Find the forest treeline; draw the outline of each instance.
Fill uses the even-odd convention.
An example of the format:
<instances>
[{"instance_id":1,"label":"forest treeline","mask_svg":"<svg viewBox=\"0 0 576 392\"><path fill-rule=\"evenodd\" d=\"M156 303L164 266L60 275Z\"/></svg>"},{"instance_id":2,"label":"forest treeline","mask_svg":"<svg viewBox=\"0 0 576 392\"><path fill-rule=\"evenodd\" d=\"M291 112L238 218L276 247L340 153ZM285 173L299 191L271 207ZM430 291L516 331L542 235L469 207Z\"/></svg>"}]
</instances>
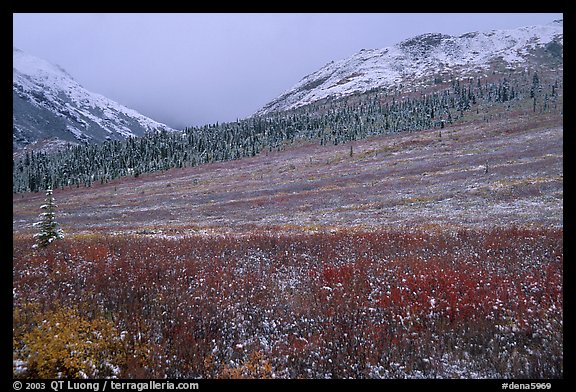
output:
<instances>
[{"instance_id":1,"label":"forest treeline","mask_svg":"<svg viewBox=\"0 0 576 392\"><path fill-rule=\"evenodd\" d=\"M36 192L53 188L89 186L95 182L105 183L121 176L135 176L156 171L195 166L206 163L237 159L258 154L263 151L279 151L298 140L314 140L321 144L338 144L375 135L438 128L464 120L468 114L484 116L495 108L511 109L512 105L525 111L542 112L562 110L562 79L554 74L543 76L535 72L523 71L502 77L470 78L466 80L455 80L445 83L436 79L434 88L410 94L402 94L398 91L381 89L342 98L325 100L292 110L229 122L187 128L180 132L156 131L139 138L131 137L123 141L109 140L102 144L69 145L65 148L53 153L27 151L21 159L13 161L13 193Z\"/></svg>"}]
</instances>

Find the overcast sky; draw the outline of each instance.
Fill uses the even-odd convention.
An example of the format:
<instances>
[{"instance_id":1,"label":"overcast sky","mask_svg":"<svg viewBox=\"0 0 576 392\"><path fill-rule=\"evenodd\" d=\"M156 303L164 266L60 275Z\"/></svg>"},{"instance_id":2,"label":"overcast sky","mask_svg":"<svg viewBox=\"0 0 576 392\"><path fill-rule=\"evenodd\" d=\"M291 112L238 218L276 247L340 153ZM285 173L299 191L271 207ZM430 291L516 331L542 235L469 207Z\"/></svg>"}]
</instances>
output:
<instances>
[{"instance_id":1,"label":"overcast sky","mask_svg":"<svg viewBox=\"0 0 576 392\"><path fill-rule=\"evenodd\" d=\"M384 48L415 35L431 32L459 35L473 31L484 31L547 23L562 18L562 14L511 13L501 14L400 14L363 14L359 13L329 14L207 14L13 14L13 44L17 48L61 66L87 89L104 95L145 115L179 129L187 126L232 121L250 116L267 103L328 62L348 57L362 49Z\"/></svg>"}]
</instances>

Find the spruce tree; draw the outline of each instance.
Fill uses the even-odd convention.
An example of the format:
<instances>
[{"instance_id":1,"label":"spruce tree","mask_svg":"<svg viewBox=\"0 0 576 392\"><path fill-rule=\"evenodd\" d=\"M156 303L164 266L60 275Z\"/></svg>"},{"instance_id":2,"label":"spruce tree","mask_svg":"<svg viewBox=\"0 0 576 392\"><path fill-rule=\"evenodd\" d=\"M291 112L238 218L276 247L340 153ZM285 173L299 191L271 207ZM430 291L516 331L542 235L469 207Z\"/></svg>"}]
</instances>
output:
<instances>
[{"instance_id":1,"label":"spruce tree","mask_svg":"<svg viewBox=\"0 0 576 392\"><path fill-rule=\"evenodd\" d=\"M45 248L56 239L63 239L63 233L59 226L58 222L55 219L55 211L57 207L53 195L52 189L47 189L46 194L45 203L40 208L44 211L38 216L42 219L33 225L39 227L39 233L35 234L36 242L35 247Z\"/></svg>"}]
</instances>

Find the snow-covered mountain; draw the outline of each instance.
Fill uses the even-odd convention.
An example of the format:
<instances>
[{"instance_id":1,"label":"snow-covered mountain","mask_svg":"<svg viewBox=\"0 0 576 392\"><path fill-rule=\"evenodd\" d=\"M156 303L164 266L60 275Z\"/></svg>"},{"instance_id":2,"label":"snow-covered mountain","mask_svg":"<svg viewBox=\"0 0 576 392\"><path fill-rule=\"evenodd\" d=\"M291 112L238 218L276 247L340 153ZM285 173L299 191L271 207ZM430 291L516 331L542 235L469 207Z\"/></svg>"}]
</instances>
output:
<instances>
[{"instance_id":1,"label":"snow-covered mountain","mask_svg":"<svg viewBox=\"0 0 576 392\"><path fill-rule=\"evenodd\" d=\"M391 47L381 49L363 50L346 59L331 62L319 70L305 77L293 87L263 107L256 115L260 115L300 107L328 97L334 98L367 91L376 88L398 87L401 83L416 87L434 79L434 75L465 75L471 72L511 66L516 67L522 63L542 64L543 62L562 66L563 50L563 20L558 20L545 25L530 26L507 30L494 30L487 32L471 32L458 37L436 33L423 34L403 41Z\"/></svg>"},{"instance_id":2,"label":"snow-covered mountain","mask_svg":"<svg viewBox=\"0 0 576 392\"><path fill-rule=\"evenodd\" d=\"M13 47L13 149L17 150L34 143L57 145L67 142L73 143L88 142L102 142L108 139L121 139L131 136L140 136L149 131L159 129L173 130L166 125L155 121L139 113L101 95L88 91L77 82L62 68Z\"/></svg>"}]
</instances>

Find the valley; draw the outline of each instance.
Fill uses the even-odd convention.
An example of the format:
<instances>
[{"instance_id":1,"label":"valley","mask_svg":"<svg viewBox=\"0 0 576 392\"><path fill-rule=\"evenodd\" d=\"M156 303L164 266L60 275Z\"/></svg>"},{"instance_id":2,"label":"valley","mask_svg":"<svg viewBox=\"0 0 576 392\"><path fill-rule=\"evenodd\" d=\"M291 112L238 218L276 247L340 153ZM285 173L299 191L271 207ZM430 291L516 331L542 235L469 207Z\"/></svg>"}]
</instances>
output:
<instances>
[{"instance_id":1,"label":"valley","mask_svg":"<svg viewBox=\"0 0 576 392\"><path fill-rule=\"evenodd\" d=\"M385 49L363 50L346 60L332 62L304 79L249 118L174 131L126 108L84 90L63 70L14 50L21 62L14 88L20 124L13 129L13 254L12 259L13 377L19 379L99 378L144 379L555 379L564 378L563 255L563 21L547 25L463 35L424 34ZM48 238L52 210L64 237L35 242L39 231ZM65 119L49 109L59 105L74 109L74 116ZM59 119L45 136L41 121L54 125L53 115ZM99 113L107 112L110 122L102 122ZM48 72L51 82L35 77Z\"/></svg>"}]
</instances>

